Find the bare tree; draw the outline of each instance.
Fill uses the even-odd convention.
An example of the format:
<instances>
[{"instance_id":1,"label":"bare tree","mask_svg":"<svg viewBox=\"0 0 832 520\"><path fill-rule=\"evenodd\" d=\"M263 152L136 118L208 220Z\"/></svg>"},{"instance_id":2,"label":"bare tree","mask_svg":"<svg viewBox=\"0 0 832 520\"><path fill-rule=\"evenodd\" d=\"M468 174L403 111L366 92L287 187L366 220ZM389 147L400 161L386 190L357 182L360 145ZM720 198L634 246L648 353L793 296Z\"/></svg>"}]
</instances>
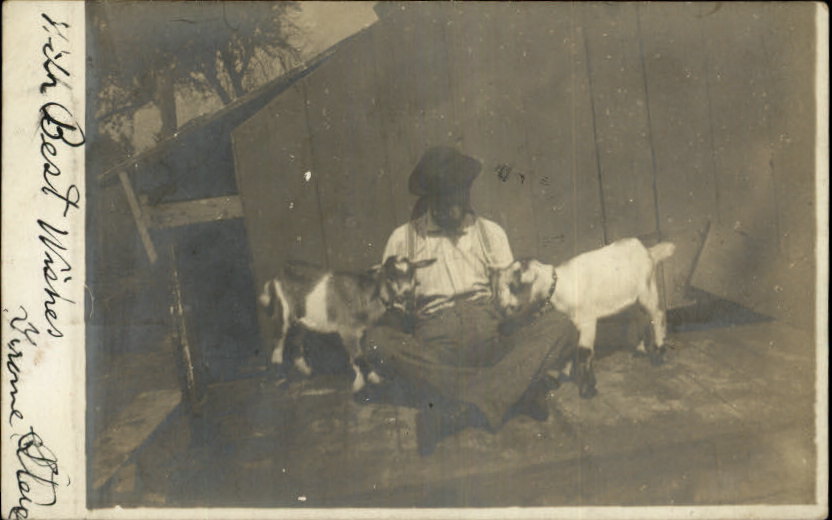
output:
<instances>
[{"instance_id":1,"label":"bare tree","mask_svg":"<svg viewBox=\"0 0 832 520\"><path fill-rule=\"evenodd\" d=\"M175 94L177 88L188 87L199 93L215 93L224 105L243 95L264 79L255 73L260 70L270 70L275 75L287 70L299 62L299 53L292 43L298 31L290 16L300 8L296 2L122 2L97 1L88 4L89 22L93 30L96 53L89 66L94 68L98 83L97 118L101 125L117 125L141 107L151 102L159 109L161 116L160 138L174 133L178 127Z\"/></svg>"}]
</instances>

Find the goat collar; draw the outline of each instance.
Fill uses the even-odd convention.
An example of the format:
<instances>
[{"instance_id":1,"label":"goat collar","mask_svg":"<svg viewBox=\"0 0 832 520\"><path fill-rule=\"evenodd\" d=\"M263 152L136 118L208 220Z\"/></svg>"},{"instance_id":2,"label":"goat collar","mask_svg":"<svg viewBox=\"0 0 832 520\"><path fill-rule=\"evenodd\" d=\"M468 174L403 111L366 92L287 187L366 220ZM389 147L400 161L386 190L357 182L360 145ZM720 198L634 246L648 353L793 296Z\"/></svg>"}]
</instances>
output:
<instances>
[{"instance_id":1,"label":"goat collar","mask_svg":"<svg viewBox=\"0 0 832 520\"><path fill-rule=\"evenodd\" d=\"M553 267L551 275L551 285L549 289L548 293L545 299L540 306L536 312L536 315L539 316L545 313L550 309L554 307L552 303L552 298L555 292L558 280L556 272Z\"/></svg>"},{"instance_id":2,"label":"goat collar","mask_svg":"<svg viewBox=\"0 0 832 520\"><path fill-rule=\"evenodd\" d=\"M557 284L558 278L556 272L553 266L551 276L551 283L546 300L546 304L551 304L551 300L555 292Z\"/></svg>"}]
</instances>

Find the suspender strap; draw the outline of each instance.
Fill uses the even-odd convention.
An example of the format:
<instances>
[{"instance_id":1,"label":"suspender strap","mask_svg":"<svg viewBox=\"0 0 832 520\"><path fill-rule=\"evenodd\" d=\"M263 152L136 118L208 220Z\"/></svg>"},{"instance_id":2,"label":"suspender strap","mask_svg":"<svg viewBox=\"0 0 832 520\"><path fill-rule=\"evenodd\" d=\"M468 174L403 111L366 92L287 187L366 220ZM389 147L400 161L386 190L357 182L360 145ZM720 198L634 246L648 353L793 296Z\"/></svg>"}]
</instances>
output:
<instances>
[{"instance_id":1,"label":"suspender strap","mask_svg":"<svg viewBox=\"0 0 832 520\"><path fill-rule=\"evenodd\" d=\"M494 266L494 260L490 241L486 232L485 227L481 218L476 217L476 228L480 244L485 255L488 266Z\"/></svg>"},{"instance_id":2,"label":"suspender strap","mask_svg":"<svg viewBox=\"0 0 832 520\"><path fill-rule=\"evenodd\" d=\"M415 253L415 235L414 222L410 221L407 225L406 232L406 257L410 260L414 260L413 256Z\"/></svg>"}]
</instances>

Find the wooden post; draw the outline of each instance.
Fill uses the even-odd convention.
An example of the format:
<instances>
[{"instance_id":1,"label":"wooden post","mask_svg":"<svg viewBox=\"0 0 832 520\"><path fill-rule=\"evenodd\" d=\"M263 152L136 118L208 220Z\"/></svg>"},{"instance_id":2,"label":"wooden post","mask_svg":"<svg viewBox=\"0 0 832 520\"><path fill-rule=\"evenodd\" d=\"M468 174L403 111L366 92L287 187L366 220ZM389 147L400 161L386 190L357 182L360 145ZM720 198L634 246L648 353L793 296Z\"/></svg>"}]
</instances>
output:
<instances>
[{"instance_id":1,"label":"wooden post","mask_svg":"<svg viewBox=\"0 0 832 520\"><path fill-rule=\"evenodd\" d=\"M125 169L118 170L118 175L141 239L150 263L153 264L157 261L158 256L148 231L148 227L140 204Z\"/></svg>"},{"instance_id":2,"label":"wooden post","mask_svg":"<svg viewBox=\"0 0 832 520\"><path fill-rule=\"evenodd\" d=\"M171 275L173 302L171 306L171 313L173 320L175 335L181 355L181 365L184 371L185 395L192 411L197 410L201 404L201 397L198 390L199 378L196 372L195 361L189 338L182 294L181 283L178 271L175 243L171 243L169 247L169 256Z\"/></svg>"},{"instance_id":3,"label":"wooden post","mask_svg":"<svg viewBox=\"0 0 832 520\"><path fill-rule=\"evenodd\" d=\"M647 122L646 128L647 132L647 142L650 152L650 160L652 184L653 206L655 218L655 231L657 235L657 241L661 242L663 238L657 181L656 153L653 135L653 122L651 114L650 99L647 65L645 58L644 41L641 25L641 12L637 3L635 9L638 46L644 92L644 103ZM661 301L659 303L663 310L667 308L668 302L664 264L658 264L657 269L657 284Z\"/></svg>"}]
</instances>

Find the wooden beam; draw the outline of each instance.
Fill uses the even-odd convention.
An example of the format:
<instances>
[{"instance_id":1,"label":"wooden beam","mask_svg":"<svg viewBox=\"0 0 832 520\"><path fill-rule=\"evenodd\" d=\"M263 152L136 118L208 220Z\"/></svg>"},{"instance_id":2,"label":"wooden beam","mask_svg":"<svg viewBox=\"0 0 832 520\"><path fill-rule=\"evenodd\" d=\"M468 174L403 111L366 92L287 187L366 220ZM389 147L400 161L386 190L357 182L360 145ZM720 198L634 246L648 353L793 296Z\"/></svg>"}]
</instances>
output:
<instances>
[{"instance_id":1,"label":"wooden beam","mask_svg":"<svg viewBox=\"0 0 832 520\"><path fill-rule=\"evenodd\" d=\"M241 218L243 214L242 204L239 196L229 196L192 200L188 201L162 204L154 207L146 207L148 214L148 223L151 228L166 228L182 226L199 223Z\"/></svg>"},{"instance_id":2,"label":"wooden beam","mask_svg":"<svg viewBox=\"0 0 832 520\"><path fill-rule=\"evenodd\" d=\"M118 175L141 239L151 265L155 263L158 257L154 246L148 231L146 221L140 204L134 191L126 170L123 169L118 171Z\"/></svg>"}]
</instances>

